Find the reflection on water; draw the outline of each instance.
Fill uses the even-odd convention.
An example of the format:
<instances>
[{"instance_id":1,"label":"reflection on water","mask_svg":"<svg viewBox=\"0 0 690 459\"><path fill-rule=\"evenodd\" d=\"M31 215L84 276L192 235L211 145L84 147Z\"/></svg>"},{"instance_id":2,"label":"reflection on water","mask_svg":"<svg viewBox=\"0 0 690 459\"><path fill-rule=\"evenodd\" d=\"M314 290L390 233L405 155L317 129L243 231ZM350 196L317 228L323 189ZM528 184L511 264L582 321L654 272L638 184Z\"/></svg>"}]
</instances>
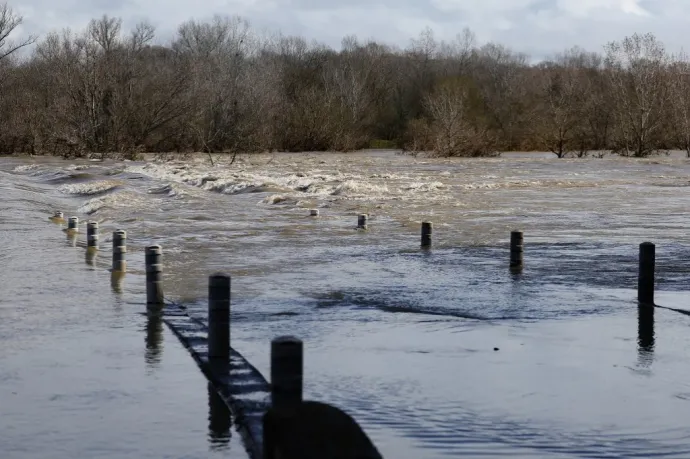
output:
<instances>
[{"instance_id":1,"label":"reflection on water","mask_svg":"<svg viewBox=\"0 0 690 459\"><path fill-rule=\"evenodd\" d=\"M212 450L221 450L228 449L231 438L231 431L232 423L231 414L226 404L218 394L210 383L207 384L208 398L208 407L209 411L208 420L208 438L210 446Z\"/></svg>"},{"instance_id":2,"label":"reflection on water","mask_svg":"<svg viewBox=\"0 0 690 459\"><path fill-rule=\"evenodd\" d=\"M147 312L146 330L145 341L145 361L148 369L154 369L159 365L162 357L163 347L163 328L164 326L161 313L162 312L150 309Z\"/></svg>"},{"instance_id":3,"label":"reflection on water","mask_svg":"<svg viewBox=\"0 0 690 459\"><path fill-rule=\"evenodd\" d=\"M653 361L655 341L654 317L655 307L651 306L638 306L638 365L646 368L650 367Z\"/></svg>"},{"instance_id":4,"label":"reflection on water","mask_svg":"<svg viewBox=\"0 0 690 459\"><path fill-rule=\"evenodd\" d=\"M66 235L67 245L71 247L77 247L78 232L76 232L72 230L65 230Z\"/></svg>"},{"instance_id":5,"label":"reflection on water","mask_svg":"<svg viewBox=\"0 0 690 459\"><path fill-rule=\"evenodd\" d=\"M110 275L111 283L111 290L115 293L120 295L123 291L123 286L124 280L126 273L119 271L111 271Z\"/></svg>"},{"instance_id":6,"label":"reflection on water","mask_svg":"<svg viewBox=\"0 0 690 459\"><path fill-rule=\"evenodd\" d=\"M85 260L86 264L90 266L95 268L97 255L98 255L98 249L91 247L90 247L85 250Z\"/></svg>"}]
</instances>

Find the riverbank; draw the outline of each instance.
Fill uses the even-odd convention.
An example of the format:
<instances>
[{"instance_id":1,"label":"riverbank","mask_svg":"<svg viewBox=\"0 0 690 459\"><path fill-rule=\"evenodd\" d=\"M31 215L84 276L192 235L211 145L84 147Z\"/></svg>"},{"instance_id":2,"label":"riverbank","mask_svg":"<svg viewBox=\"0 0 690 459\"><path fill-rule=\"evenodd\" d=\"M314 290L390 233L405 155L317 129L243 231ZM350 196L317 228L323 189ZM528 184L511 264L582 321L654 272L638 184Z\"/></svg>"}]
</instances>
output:
<instances>
[{"instance_id":1,"label":"riverbank","mask_svg":"<svg viewBox=\"0 0 690 459\"><path fill-rule=\"evenodd\" d=\"M155 153L149 152L139 153L137 160L142 161L182 161L192 159L207 159L210 163L212 158L214 162L227 163L252 157L273 159L279 157L290 155L334 155L392 153L400 155L421 158L443 160L465 160L499 158L524 157L539 159L589 159L615 158L645 160L660 158L672 158L677 159L688 158L687 152L680 150L659 151L643 158L624 157L607 150L601 150L591 151L581 156L573 152L562 158L558 158L555 153L546 151L511 151L499 152L495 155L483 157L456 157L440 158L429 155L425 152L411 152L393 148L382 149L372 148L347 152L320 151L306 152L270 152L234 153L179 152ZM14 153L7 155L0 154L0 157L41 158L61 158L61 156L20 154ZM103 155L99 153L93 153L85 158L69 158L64 160L89 160L96 161L101 160ZM106 154L104 159L111 160L123 160L119 154Z\"/></svg>"}]
</instances>

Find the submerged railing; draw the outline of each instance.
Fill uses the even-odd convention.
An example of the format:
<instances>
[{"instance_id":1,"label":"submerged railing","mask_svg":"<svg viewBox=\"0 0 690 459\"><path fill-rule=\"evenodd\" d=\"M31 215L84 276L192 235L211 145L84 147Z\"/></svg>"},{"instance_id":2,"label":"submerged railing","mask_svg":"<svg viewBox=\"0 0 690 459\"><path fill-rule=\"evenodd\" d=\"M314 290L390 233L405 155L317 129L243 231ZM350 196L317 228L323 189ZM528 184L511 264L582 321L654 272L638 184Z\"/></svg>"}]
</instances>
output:
<instances>
[{"instance_id":1,"label":"submerged railing","mask_svg":"<svg viewBox=\"0 0 690 459\"><path fill-rule=\"evenodd\" d=\"M326 459L331 458L374 459L382 457L359 424L345 412L329 404L303 400L303 342L294 336L280 336L271 341L270 382L239 353L231 347L231 276L221 273L210 275L208 287L208 323L190 316L184 307L164 298L162 251L160 244L145 247L146 289L147 314L150 318L161 318L188 350L211 385L232 413L250 455L255 459ZM639 245L638 298L638 342L648 350L654 341L654 308L659 306L654 304L655 264L655 245L648 241ZM127 232L118 228L112 235L111 283L114 290L119 291L127 270ZM523 270L524 239L522 231L511 231L508 268L515 274ZM86 226L86 262L93 266L99 247L98 223L89 221ZM66 223L62 212L56 212L49 220L61 225L67 224L65 230L69 243L78 246L79 217L70 217ZM422 222L420 248L429 249L432 244L432 222ZM359 214L357 221L357 230L368 230L368 214ZM312 208L310 215L318 218L319 211ZM690 311L664 308L689 315Z\"/></svg>"}]
</instances>

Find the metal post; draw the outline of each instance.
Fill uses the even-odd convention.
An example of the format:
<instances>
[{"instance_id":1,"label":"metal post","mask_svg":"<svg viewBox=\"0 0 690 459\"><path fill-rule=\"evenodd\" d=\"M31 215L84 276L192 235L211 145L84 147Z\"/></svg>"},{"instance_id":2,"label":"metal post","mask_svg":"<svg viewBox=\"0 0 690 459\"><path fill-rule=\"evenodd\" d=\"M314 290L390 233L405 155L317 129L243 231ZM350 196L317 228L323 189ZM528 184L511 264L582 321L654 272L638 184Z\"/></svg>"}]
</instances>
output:
<instances>
[{"instance_id":1,"label":"metal post","mask_svg":"<svg viewBox=\"0 0 690 459\"><path fill-rule=\"evenodd\" d=\"M98 222L87 222L87 247L96 250L98 249L98 242L99 238L98 231Z\"/></svg>"},{"instance_id":2,"label":"metal post","mask_svg":"<svg viewBox=\"0 0 690 459\"><path fill-rule=\"evenodd\" d=\"M78 217L74 216L69 218L68 223L68 230L71 231L77 232L78 230L78 223L79 221Z\"/></svg>"},{"instance_id":3,"label":"metal post","mask_svg":"<svg viewBox=\"0 0 690 459\"><path fill-rule=\"evenodd\" d=\"M230 353L230 311L231 277L223 274L215 274L209 277L208 304L208 351L209 359L215 358L228 360Z\"/></svg>"},{"instance_id":4,"label":"metal post","mask_svg":"<svg viewBox=\"0 0 690 459\"><path fill-rule=\"evenodd\" d=\"M432 240L432 222L422 222L421 227L421 247L430 247Z\"/></svg>"},{"instance_id":5,"label":"metal post","mask_svg":"<svg viewBox=\"0 0 690 459\"><path fill-rule=\"evenodd\" d=\"M162 255L162 249L160 245L154 245L146 247L145 252L146 276L147 305L164 305L164 299L162 285L162 265L161 261Z\"/></svg>"},{"instance_id":6,"label":"metal post","mask_svg":"<svg viewBox=\"0 0 690 459\"><path fill-rule=\"evenodd\" d=\"M643 305L653 306L654 304L655 261L655 245L650 242L642 242L639 247L639 265L638 288L638 302Z\"/></svg>"},{"instance_id":7,"label":"metal post","mask_svg":"<svg viewBox=\"0 0 690 459\"><path fill-rule=\"evenodd\" d=\"M289 336L280 336L271 341L271 372L272 406L280 408L287 405L302 402L303 372L303 345L302 341L295 337Z\"/></svg>"},{"instance_id":8,"label":"metal post","mask_svg":"<svg viewBox=\"0 0 690 459\"><path fill-rule=\"evenodd\" d=\"M112 241L112 272L119 272L123 273L126 272L126 255L127 251L126 244L126 237L127 239L126 231L122 230L117 230L113 232Z\"/></svg>"},{"instance_id":9,"label":"metal post","mask_svg":"<svg viewBox=\"0 0 690 459\"><path fill-rule=\"evenodd\" d=\"M524 244L523 233L520 231L511 231L510 238L510 268L515 269L521 269L523 266L523 256Z\"/></svg>"}]
</instances>

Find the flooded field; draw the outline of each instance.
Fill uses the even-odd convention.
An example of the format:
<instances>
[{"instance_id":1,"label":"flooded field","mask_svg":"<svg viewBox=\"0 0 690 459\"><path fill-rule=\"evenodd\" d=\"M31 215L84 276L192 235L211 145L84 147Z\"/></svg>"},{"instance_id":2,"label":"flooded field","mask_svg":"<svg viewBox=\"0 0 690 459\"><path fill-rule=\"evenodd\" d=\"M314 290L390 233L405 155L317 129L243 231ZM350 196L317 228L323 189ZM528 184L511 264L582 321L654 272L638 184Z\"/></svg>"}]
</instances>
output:
<instances>
[{"instance_id":1,"label":"flooded field","mask_svg":"<svg viewBox=\"0 0 690 459\"><path fill-rule=\"evenodd\" d=\"M193 313L204 317L208 275L220 270L232 275L232 345L268 377L269 339L280 334L294 334L305 341L305 397L335 404L358 419L386 458L499 457L539 458L690 457L690 429L684 423L690 400L690 316L657 308L653 328L639 324L636 291L638 244L647 240L657 244L657 304L687 310L690 285L690 160L680 157L557 160L546 154L506 154L499 158L436 160L403 156L383 150L348 154L285 154L245 156L231 164L224 157L213 167L206 157L170 162L98 162L35 158L0 158L0 260L4 268L0 277L0 395L3 401L3 457L211 457L245 457L235 431L220 416L222 432L209 427L209 395L202 374L167 329L147 322L144 303L143 247L156 242L164 247L165 297L185 304ZM58 227L47 220L54 210L100 222L103 253L95 268L84 263L84 249L71 247ZM122 292L111 292L108 273L110 235L115 228L128 230L128 271ZM508 271L508 240L511 229L525 231L525 268L520 275ZM434 222L432 250L419 250L420 221ZM359 213L369 213L369 230L356 230ZM310 209L319 209L320 217L310 217Z\"/></svg>"}]
</instances>

